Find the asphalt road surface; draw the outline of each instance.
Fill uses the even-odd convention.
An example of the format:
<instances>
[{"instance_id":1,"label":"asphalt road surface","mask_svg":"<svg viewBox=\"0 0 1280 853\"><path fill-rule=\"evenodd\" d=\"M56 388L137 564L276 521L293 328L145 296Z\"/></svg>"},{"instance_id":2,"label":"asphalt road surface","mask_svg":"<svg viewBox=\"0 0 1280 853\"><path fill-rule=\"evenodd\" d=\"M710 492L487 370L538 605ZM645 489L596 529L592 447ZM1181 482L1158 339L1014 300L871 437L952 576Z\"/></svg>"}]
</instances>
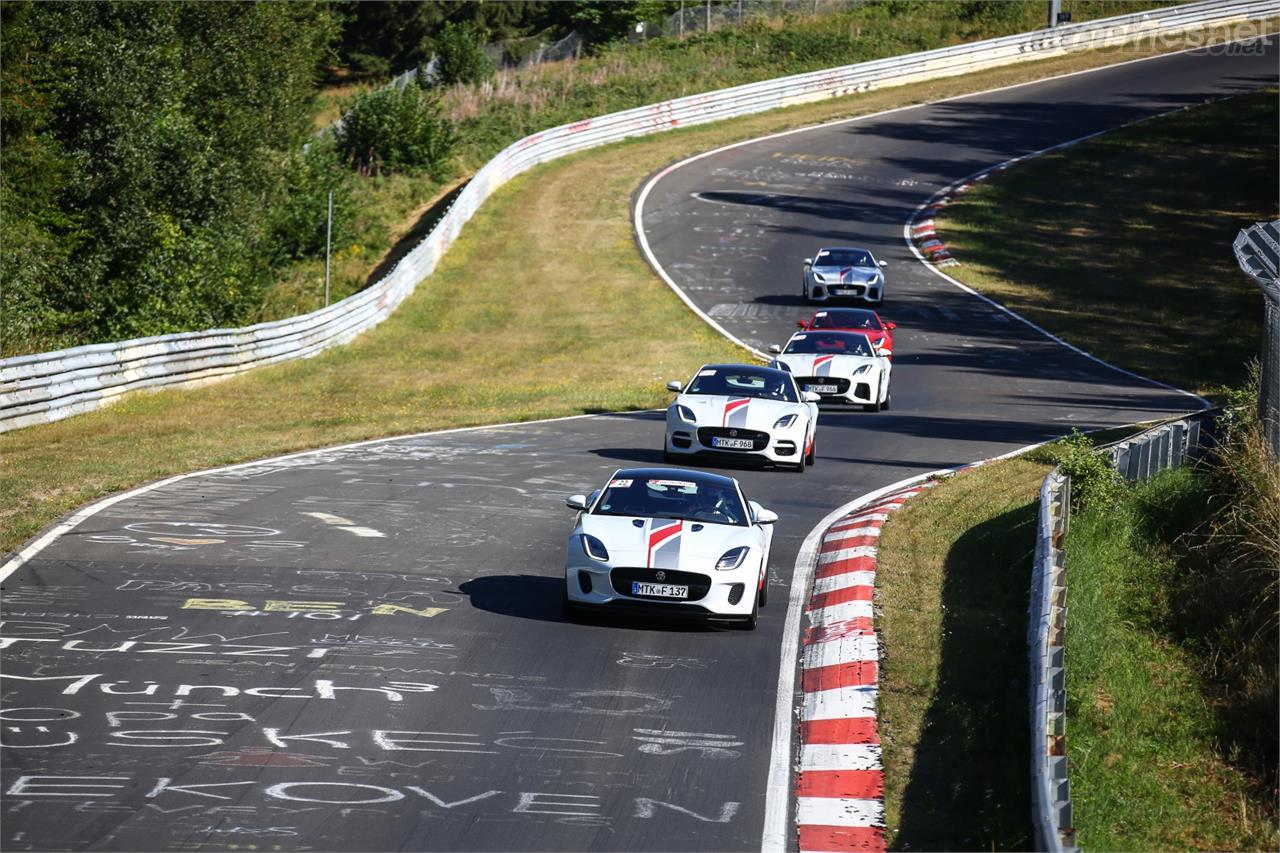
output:
<instances>
[{"instance_id":1,"label":"asphalt road surface","mask_svg":"<svg viewBox=\"0 0 1280 853\"><path fill-rule=\"evenodd\" d=\"M900 238L904 219L935 189L991 163L1171 107L1276 83L1275 49L1266 53L1179 55L789 135L713 154L665 175L646 199L641 224L660 264L717 321L753 344L782 342L801 315L799 261L824 242L864 244L890 262L887 315L898 322L892 412L823 412L816 467L805 473L739 471L748 495L780 513L770 574L772 600L755 632L635 621L567 623L561 617L563 549L573 519L562 498L598 486L614 467L661 462L660 414L589 417L374 442L201 474L130 496L86 518L3 581L2 845L5 850L746 850L760 847L787 595L799 545L819 518L855 496L909 476L985 458L1080 428L1119 424L1196 408L1191 398L1130 379L1063 349L917 265Z\"/></svg>"}]
</instances>

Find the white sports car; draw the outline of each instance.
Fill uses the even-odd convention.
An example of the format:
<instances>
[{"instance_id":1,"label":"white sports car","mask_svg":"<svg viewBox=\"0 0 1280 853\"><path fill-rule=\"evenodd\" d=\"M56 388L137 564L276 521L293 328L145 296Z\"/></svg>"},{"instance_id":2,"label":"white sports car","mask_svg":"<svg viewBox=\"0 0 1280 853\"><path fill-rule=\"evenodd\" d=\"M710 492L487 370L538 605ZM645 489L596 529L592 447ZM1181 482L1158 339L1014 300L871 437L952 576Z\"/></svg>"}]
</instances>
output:
<instances>
[{"instance_id":1,"label":"white sports car","mask_svg":"<svg viewBox=\"0 0 1280 853\"><path fill-rule=\"evenodd\" d=\"M883 304L885 280L882 268L888 265L883 261L877 261L869 251L860 248L846 247L821 248L814 257L805 259L803 269L802 295L807 302L825 302L834 298L851 298L875 305Z\"/></svg>"},{"instance_id":2,"label":"white sports car","mask_svg":"<svg viewBox=\"0 0 1280 853\"><path fill-rule=\"evenodd\" d=\"M600 491L568 497L565 505L580 511L567 543L565 617L587 607L627 609L732 620L754 629L760 607L767 603L767 569L776 514L745 498L736 479L718 474L671 468L618 469Z\"/></svg>"},{"instance_id":3,"label":"white sports car","mask_svg":"<svg viewBox=\"0 0 1280 853\"><path fill-rule=\"evenodd\" d=\"M675 380L667 384L668 389L679 394L666 413L665 460L671 463L683 457L706 456L735 459L753 458L800 471L815 461L815 438L818 415L818 394L801 392L790 374L775 368L741 364L708 364L700 368L685 387Z\"/></svg>"},{"instance_id":4,"label":"white sports car","mask_svg":"<svg viewBox=\"0 0 1280 853\"><path fill-rule=\"evenodd\" d=\"M776 355L771 365L787 371L793 375L798 386L805 391L819 394L823 402L861 404L868 410L877 411L890 409L892 362L877 350L865 334L846 331L805 331L794 334L784 348L774 345L769 350Z\"/></svg>"}]
</instances>

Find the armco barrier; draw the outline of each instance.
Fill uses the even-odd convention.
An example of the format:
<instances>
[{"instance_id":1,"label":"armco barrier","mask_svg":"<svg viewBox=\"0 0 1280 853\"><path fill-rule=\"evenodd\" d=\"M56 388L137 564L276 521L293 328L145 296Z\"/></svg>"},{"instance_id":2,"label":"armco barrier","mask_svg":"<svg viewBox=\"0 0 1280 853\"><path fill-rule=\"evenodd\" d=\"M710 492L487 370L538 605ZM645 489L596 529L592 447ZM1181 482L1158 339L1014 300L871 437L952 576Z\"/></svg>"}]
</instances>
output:
<instances>
[{"instance_id":1,"label":"armco barrier","mask_svg":"<svg viewBox=\"0 0 1280 853\"><path fill-rule=\"evenodd\" d=\"M381 280L365 290L327 308L292 318L248 327L167 335L0 360L0 432L58 419L96 408L130 390L212 380L283 360L310 356L350 339L384 320L434 268L463 226L490 195L509 180L534 166L575 152L629 138L878 88L958 75L988 68L1195 30L1276 16L1275 0L1208 0L1189 4L759 82L642 107L540 131L508 146L479 170L426 238Z\"/></svg>"},{"instance_id":2,"label":"armco barrier","mask_svg":"<svg viewBox=\"0 0 1280 853\"><path fill-rule=\"evenodd\" d=\"M1065 745L1066 700L1064 659L1067 588L1063 542L1069 523L1071 480L1055 467L1041 485L1036 545L1030 595L1028 630L1030 700L1032 811L1035 849L1055 853L1077 851ZM1162 470L1180 467L1186 459L1195 458L1210 443L1214 418L1222 410L1211 410L1159 425L1126 440L1098 449L1108 455L1114 468L1129 481L1145 480Z\"/></svg>"}]
</instances>

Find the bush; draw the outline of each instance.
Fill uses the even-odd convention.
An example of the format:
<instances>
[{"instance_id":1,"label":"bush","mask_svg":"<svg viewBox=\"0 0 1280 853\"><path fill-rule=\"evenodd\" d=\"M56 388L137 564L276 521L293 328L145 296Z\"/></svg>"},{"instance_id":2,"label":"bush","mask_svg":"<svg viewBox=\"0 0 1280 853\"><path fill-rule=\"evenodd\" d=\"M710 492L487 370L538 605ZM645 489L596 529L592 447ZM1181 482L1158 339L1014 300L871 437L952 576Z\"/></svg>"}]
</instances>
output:
<instances>
[{"instance_id":1,"label":"bush","mask_svg":"<svg viewBox=\"0 0 1280 853\"><path fill-rule=\"evenodd\" d=\"M483 32L471 22L459 24L447 22L434 44L437 58L437 80L444 85L481 83L491 78L496 70L494 63L483 51Z\"/></svg>"},{"instance_id":2,"label":"bush","mask_svg":"<svg viewBox=\"0 0 1280 853\"><path fill-rule=\"evenodd\" d=\"M333 191L333 245L344 245L354 241L352 173L344 167L331 139L324 138L310 144L305 152L299 151L288 156L285 164L283 180L287 186L281 197L286 201L272 212L270 233L279 258L291 260L323 256L326 242L328 193Z\"/></svg>"},{"instance_id":3,"label":"bush","mask_svg":"<svg viewBox=\"0 0 1280 853\"><path fill-rule=\"evenodd\" d=\"M457 141L453 125L441 115L439 99L415 86L407 86L402 89L386 88L358 95L352 101L334 132L339 154L364 174L428 171L437 181L447 176L452 153Z\"/></svg>"},{"instance_id":4,"label":"bush","mask_svg":"<svg viewBox=\"0 0 1280 853\"><path fill-rule=\"evenodd\" d=\"M1104 454L1098 453L1091 438L1074 429L1071 435L1046 446L1034 457L1060 466L1062 473L1071 478L1071 497L1072 509L1077 511L1086 507L1106 508L1115 506L1124 493L1124 484L1122 478L1112 467L1109 458Z\"/></svg>"}]
</instances>

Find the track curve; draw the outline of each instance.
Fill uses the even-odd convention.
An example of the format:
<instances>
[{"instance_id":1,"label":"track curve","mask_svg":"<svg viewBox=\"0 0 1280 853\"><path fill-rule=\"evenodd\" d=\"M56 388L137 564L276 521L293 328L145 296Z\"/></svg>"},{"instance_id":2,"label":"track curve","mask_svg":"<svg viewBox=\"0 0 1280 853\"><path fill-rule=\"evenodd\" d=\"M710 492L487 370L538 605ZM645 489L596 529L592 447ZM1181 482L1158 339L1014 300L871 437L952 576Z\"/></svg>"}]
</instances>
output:
<instances>
[{"instance_id":1,"label":"track curve","mask_svg":"<svg viewBox=\"0 0 1280 853\"><path fill-rule=\"evenodd\" d=\"M897 234L909 210L935 187L987 164L1182 101L1275 82L1274 49L1262 57L1179 55L740 146L668 172L654 187L639 222L660 263L704 310L755 312L723 323L754 343L779 341L799 313L797 259L819 241L865 241L892 260L888 313L901 323L893 413L824 415L817 467L805 475L739 471L746 490L782 516L774 542L773 602L754 633L645 624L564 624L559 617L561 550L572 519L562 497L594 487L614 466L661 461L660 413L587 417L368 442L176 478L91 511L3 579L3 845L6 850L407 849L751 849L761 845L786 599L797 553L814 522L851 497L913 474L983 458L1058 435L1073 425L1098 426L1187 409L1187 398L1114 375L993 314L912 263ZM690 194L719 193L712 204Z\"/></svg>"}]
</instances>

